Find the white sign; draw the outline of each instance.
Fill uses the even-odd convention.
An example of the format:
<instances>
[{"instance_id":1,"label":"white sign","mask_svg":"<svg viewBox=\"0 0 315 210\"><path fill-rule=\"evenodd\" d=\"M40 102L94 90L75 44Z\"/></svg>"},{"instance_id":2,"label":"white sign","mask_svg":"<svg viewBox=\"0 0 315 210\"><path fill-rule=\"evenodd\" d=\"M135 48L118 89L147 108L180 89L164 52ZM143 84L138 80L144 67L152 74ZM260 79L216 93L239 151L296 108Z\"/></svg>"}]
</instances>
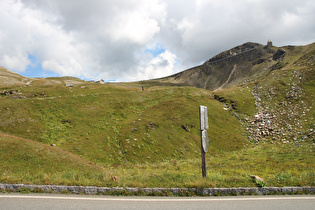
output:
<instances>
[{"instance_id":1,"label":"white sign","mask_svg":"<svg viewBox=\"0 0 315 210\"><path fill-rule=\"evenodd\" d=\"M202 141L202 148L204 152L207 152L209 147L209 139L208 134L206 130L203 130L202 133L202 139L201 137Z\"/></svg>"},{"instance_id":2,"label":"white sign","mask_svg":"<svg viewBox=\"0 0 315 210\"><path fill-rule=\"evenodd\" d=\"M208 117L207 108L208 107L200 105L200 126L202 131L205 130L209 129L208 121Z\"/></svg>"},{"instance_id":3,"label":"white sign","mask_svg":"<svg viewBox=\"0 0 315 210\"><path fill-rule=\"evenodd\" d=\"M205 106L200 105L200 120L201 138L201 142L202 148L204 152L207 152L209 147L209 139L207 131L208 128L209 130L208 119L207 107Z\"/></svg>"}]
</instances>

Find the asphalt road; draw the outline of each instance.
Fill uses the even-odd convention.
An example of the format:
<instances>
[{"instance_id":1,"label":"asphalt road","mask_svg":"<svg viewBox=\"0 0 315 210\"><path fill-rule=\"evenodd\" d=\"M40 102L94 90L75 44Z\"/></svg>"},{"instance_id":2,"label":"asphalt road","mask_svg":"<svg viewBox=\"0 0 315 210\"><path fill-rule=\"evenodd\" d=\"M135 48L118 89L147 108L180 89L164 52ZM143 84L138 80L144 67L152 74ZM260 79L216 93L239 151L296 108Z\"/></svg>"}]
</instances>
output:
<instances>
[{"instance_id":1,"label":"asphalt road","mask_svg":"<svg viewBox=\"0 0 315 210\"><path fill-rule=\"evenodd\" d=\"M119 209L126 209L131 210L135 209L139 210L144 209L154 210L175 209L185 210L198 209L229 209L256 210L265 209L270 210L274 209L279 210L283 209L287 210L292 209L297 210L301 209L302 210L315 209L315 196L303 195L305 196L248 196L226 197L192 197L187 198L179 197L122 197L100 196L74 195L46 194L0 194L0 210L13 209L33 209L44 209L46 210L53 209L108 209L112 210Z\"/></svg>"}]
</instances>

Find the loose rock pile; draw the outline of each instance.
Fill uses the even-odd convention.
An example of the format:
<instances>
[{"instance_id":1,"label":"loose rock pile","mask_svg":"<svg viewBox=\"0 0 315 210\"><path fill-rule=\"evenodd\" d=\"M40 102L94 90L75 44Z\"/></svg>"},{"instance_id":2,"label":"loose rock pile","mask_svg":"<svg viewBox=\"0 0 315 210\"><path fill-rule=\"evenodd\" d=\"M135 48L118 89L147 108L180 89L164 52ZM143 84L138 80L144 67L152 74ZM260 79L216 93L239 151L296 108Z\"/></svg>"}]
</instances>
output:
<instances>
[{"instance_id":1,"label":"loose rock pile","mask_svg":"<svg viewBox=\"0 0 315 210\"><path fill-rule=\"evenodd\" d=\"M23 94L19 91L21 90L17 90L11 89L13 90L4 90L1 94L0 92L0 97L1 95L4 96L11 96L12 99L24 99L28 98L39 97L41 96L46 97L47 95L48 94L44 92L31 94Z\"/></svg>"},{"instance_id":2,"label":"loose rock pile","mask_svg":"<svg viewBox=\"0 0 315 210\"><path fill-rule=\"evenodd\" d=\"M259 93L258 91L258 87L257 85L253 87L252 93L255 99L255 104L258 111L256 115L254 117L250 118L245 118L245 122L246 121L248 125L246 129L251 135L249 138L250 140L253 139L256 141L259 141L261 137L272 136L277 132L277 131L274 124L274 119L276 116L267 109L265 109Z\"/></svg>"},{"instance_id":3,"label":"loose rock pile","mask_svg":"<svg viewBox=\"0 0 315 210\"><path fill-rule=\"evenodd\" d=\"M302 75L300 71L293 71L290 75L289 84L284 84L282 89L271 84L255 85L252 90L252 94L255 99L255 104L258 111L254 117L250 118L244 118L247 125L246 131L250 133L249 140L260 141L261 138L270 137L270 140L278 140L283 143L291 143L295 141L303 141L314 133L312 128L308 130L303 126L307 120L303 119L312 107L307 101L301 100L304 95L303 90L299 85L302 79Z\"/></svg>"},{"instance_id":4,"label":"loose rock pile","mask_svg":"<svg viewBox=\"0 0 315 210\"><path fill-rule=\"evenodd\" d=\"M19 92L19 90L5 90L1 93L0 94L0 95L9 96L9 95L13 95Z\"/></svg>"}]
</instances>

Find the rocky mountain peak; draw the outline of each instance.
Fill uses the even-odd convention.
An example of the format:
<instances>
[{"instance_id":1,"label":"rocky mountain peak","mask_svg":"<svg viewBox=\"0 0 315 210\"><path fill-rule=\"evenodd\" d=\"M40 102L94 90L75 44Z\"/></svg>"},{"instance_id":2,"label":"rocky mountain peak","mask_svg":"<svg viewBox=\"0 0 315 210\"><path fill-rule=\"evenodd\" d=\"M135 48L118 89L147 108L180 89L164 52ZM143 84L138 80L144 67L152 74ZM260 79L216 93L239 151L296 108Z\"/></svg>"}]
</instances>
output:
<instances>
[{"instance_id":1,"label":"rocky mountain peak","mask_svg":"<svg viewBox=\"0 0 315 210\"><path fill-rule=\"evenodd\" d=\"M229 50L223 52L213 57L206 62L210 63L218 61L234 56L239 55L243 53L248 52L262 46L263 45L256 43L248 42L241 45L235 47Z\"/></svg>"}]
</instances>

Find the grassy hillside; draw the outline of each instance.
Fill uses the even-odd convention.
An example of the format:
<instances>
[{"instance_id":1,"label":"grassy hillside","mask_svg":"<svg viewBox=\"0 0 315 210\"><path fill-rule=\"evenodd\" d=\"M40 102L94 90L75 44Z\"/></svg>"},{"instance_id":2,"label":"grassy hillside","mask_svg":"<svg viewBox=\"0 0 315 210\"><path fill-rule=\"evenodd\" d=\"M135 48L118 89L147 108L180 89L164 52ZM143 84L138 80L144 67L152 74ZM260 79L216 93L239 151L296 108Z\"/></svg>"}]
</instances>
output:
<instances>
[{"instance_id":1,"label":"grassy hillside","mask_svg":"<svg viewBox=\"0 0 315 210\"><path fill-rule=\"evenodd\" d=\"M77 156L63 150L30 140L24 139L1 133L0 134L0 145L1 143L0 152L0 166L1 170L0 177L0 182L3 183L10 182L8 183L52 184L59 183L57 184L77 185L82 184L86 185L97 184L95 183L101 184L105 182L109 182L111 179L111 174L107 172L103 169L90 162L88 162Z\"/></svg>"},{"instance_id":2,"label":"grassy hillside","mask_svg":"<svg viewBox=\"0 0 315 210\"><path fill-rule=\"evenodd\" d=\"M133 83L106 84L102 85L83 81L70 77L38 79L27 85L21 86L0 86L0 131L5 134L1 134L1 169L6 172L0 175L1 182L17 182L95 185L102 186L181 187L226 187L255 186L249 176L253 174L261 176L268 186L315 186L314 125L315 61L315 43L307 46L281 47L285 52L278 56L274 56L279 49L260 46L244 53L254 53L247 59L240 59L223 65L247 67L255 63L253 72L244 73L247 79L237 86L233 82L215 91L186 86L182 83L169 81L156 80ZM208 179L201 178L199 115L199 105L208 106L210 148L207 154L208 172ZM259 55L260 62L256 62L259 48L267 53ZM117 183L111 180L112 175L119 176ZM223 54L213 59L221 59L227 55ZM239 81L235 78L230 81Z\"/></svg>"},{"instance_id":3,"label":"grassy hillside","mask_svg":"<svg viewBox=\"0 0 315 210\"><path fill-rule=\"evenodd\" d=\"M30 81L32 81L32 79L24 77L18 74L4 68L0 66L0 87L3 86L18 86L26 84L29 84Z\"/></svg>"},{"instance_id":4,"label":"grassy hillside","mask_svg":"<svg viewBox=\"0 0 315 210\"><path fill-rule=\"evenodd\" d=\"M0 182L5 183L46 184L77 185L90 185L114 187L116 186L129 187L201 187L254 187L257 185L250 179L250 175L257 174L265 179L264 184L268 186L314 186L315 173L314 172L314 158L308 146L304 144L299 147L292 145L280 145L276 146L268 144L253 146L247 145L247 148L231 152L225 152L215 155L212 154L207 156L208 169L208 177L205 179L201 177L200 168L201 163L199 158L194 158L178 160L160 161L152 163L127 163L118 167L111 165L100 167L77 156L63 150L33 141L4 134L0 134L1 151L0 156L1 160L0 165L1 171L0 178ZM115 175L118 178L116 182L111 178Z\"/></svg>"},{"instance_id":5,"label":"grassy hillside","mask_svg":"<svg viewBox=\"0 0 315 210\"><path fill-rule=\"evenodd\" d=\"M102 85L86 84L85 86L67 87L63 85L47 86L32 86L19 88L18 94L1 97L0 110L0 130L6 133L48 144L55 144L60 148L81 156L90 161L101 164L121 164L128 161L137 162L164 160L175 158L186 158L199 156L200 151L199 122L199 105L206 105L209 109L209 119L212 124L210 131L212 132L211 151L230 151L242 147L246 141L238 121L225 111L220 103L212 98L209 91L188 87L151 87L142 92L141 87L127 87L111 85Z\"/></svg>"},{"instance_id":6,"label":"grassy hillside","mask_svg":"<svg viewBox=\"0 0 315 210\"><path fill-rule=\"evenodd\" d=\"M127 164L123 166L107 168L118 177L117 186L140 187L185 187L189 188L218 187L245 187L268 186L315 186L314 157L314 147L309 147L309 144L302 143L299 147L289 144L281 144L277 145L271 144L247 145L246 148L230 152L224 152L214 155L210 150L207 154L207 178L202 178L201 171L201 162L200 158L196 158L158 162L147 164ZM257 184L249 177L254 174L259 176L264 179L263 183Z\"/></svg>"}]
</instances>

